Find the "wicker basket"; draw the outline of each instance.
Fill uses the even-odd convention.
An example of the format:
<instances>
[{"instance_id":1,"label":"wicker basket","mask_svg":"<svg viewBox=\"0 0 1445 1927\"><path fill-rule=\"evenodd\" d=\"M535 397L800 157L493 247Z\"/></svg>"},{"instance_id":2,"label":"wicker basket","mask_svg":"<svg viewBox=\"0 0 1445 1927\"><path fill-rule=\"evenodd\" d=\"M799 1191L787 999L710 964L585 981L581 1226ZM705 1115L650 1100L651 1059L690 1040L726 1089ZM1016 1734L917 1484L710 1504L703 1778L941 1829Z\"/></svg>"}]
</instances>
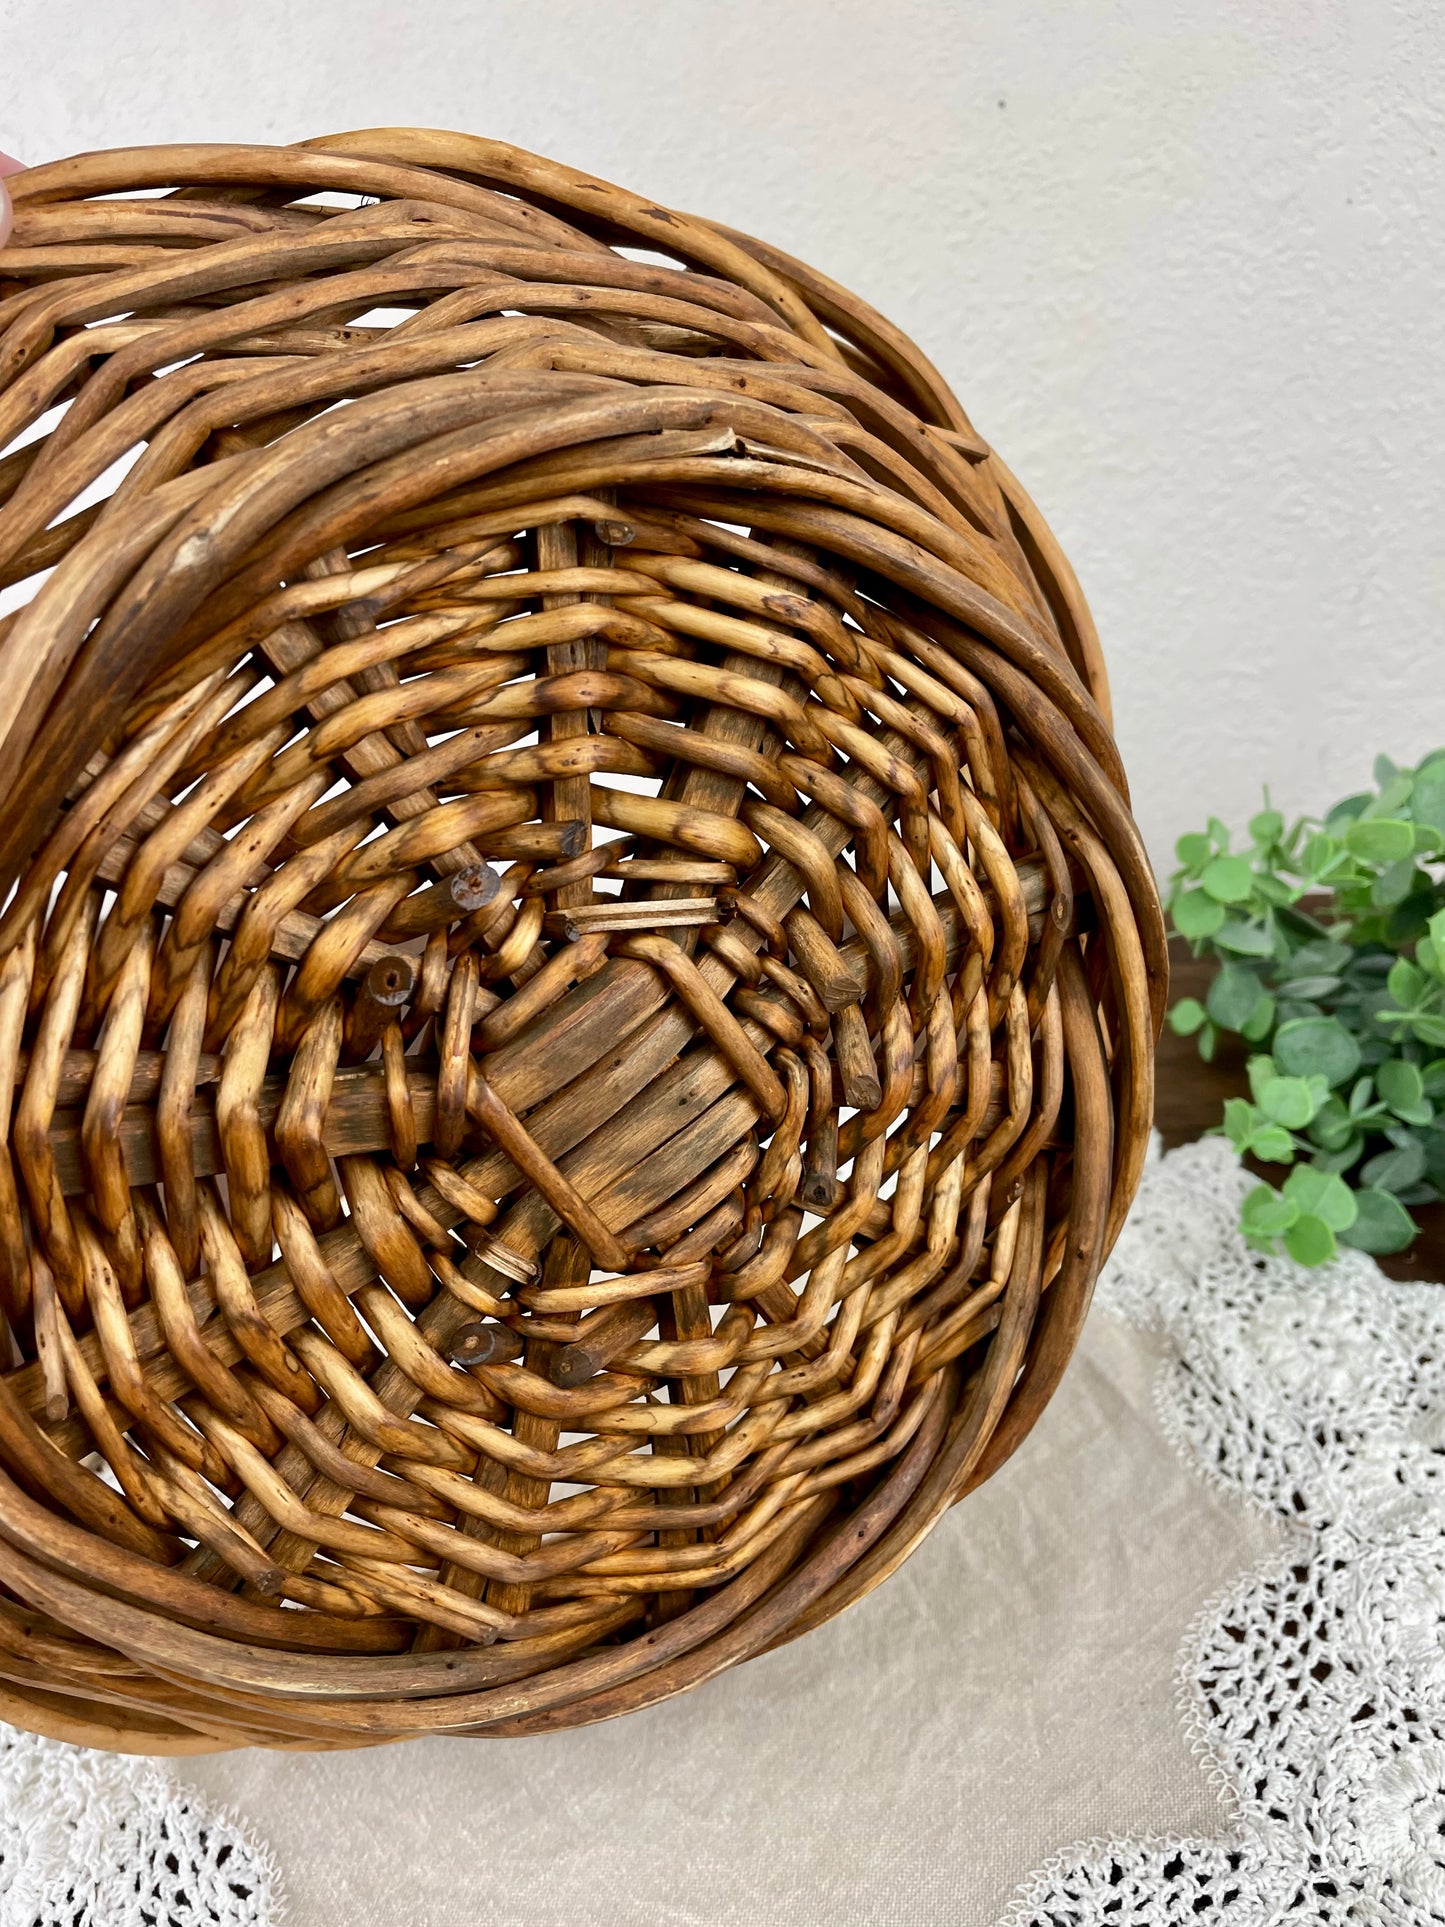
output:
<instances>
[{"instance_id":1,"label":"wicker basket","mask_svg":"<svg viewBox=\"0 0 1445 1927\"><path fill-rule=\"evenodd\" d=\"M910 342L859 300L773 248L487 139L387 129L286 148L195 146L91 154L15 177L15 234L0 265L0 727L0 1358L0 1716L65 1738L146 1751L355 1746L427 1733L526 1734L592 1721L662 1699L822 1622L869 1591L1025 1437L1060 1376L1143 1161L1167 968L1160 915L1111 732L1097 639L1071 571L1031 502Z\"/></svg>"}]
</instances>

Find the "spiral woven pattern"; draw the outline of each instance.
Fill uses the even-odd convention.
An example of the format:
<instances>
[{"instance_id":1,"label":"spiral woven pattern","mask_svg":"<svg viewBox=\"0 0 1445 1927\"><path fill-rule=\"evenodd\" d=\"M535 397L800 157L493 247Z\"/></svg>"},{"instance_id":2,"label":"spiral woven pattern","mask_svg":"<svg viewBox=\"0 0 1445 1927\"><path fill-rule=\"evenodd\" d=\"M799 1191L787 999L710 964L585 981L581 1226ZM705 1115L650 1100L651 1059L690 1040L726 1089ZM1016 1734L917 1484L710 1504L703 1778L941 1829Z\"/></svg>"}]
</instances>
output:
<instances>
[{"instance_id":1,"label":"spiral woven pattern","mask_svg":"<svg viewBox=\"0 0 1445 1927\"><path fill-rule=\"evenodd\" d=\"M872 1588L1024 1438L1061 1374L1143 1162L1166 968L1160 915L1111 734L1097 639L1071 571L1031 502L915 347L863 303L773 248L490 140L387 129L289 147L172 147L86 155L14 177L15 231L0 266L0 1512L0 1714L21 1726L114 1747L349 1746L442 1731L507 1736L591 1721L661 1699L825 1620Z\"/></svg>"}]
</instances>

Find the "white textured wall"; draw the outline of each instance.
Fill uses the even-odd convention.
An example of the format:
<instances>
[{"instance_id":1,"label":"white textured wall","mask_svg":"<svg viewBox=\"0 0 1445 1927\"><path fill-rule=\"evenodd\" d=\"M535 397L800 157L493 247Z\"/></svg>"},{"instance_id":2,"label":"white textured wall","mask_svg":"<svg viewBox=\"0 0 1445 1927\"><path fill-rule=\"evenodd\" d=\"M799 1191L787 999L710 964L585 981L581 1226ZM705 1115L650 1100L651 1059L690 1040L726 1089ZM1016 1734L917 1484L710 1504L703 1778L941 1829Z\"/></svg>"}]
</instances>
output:
<instances>
[{"instance_id":1,"label":"white textured wall","mask_svg":"<svg viewBox=\"0 0 1445 1927\"><path fill-rule=\"evenodd\" d=\"M1268 778L1282 807L1318 807L1364 778L1377 747L1405 761L1445 738L1445 169L1445 19L1436 0L1012 0L247 0L0 0L0 146L33 160L100 145L196 138L283 140L338 128L401 122L457 126L500 136L771 238L859 289L924 343L1051 518L1092 599L1112 669L1119 730L1155 859L1211 809L1242 820Z\"/></svg>"}]
</instances>

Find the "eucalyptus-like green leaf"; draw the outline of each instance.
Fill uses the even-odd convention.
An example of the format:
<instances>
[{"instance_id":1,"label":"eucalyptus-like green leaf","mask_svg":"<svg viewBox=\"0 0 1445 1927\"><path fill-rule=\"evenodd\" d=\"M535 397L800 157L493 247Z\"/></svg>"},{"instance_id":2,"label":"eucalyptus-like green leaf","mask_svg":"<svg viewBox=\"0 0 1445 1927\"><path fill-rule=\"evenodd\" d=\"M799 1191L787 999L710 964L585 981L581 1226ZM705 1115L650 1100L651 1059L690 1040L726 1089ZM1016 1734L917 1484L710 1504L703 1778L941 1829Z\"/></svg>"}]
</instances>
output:
<instances>
[{"instance_id":1,"label":"eucalyptus-like green leaf","mask_svg":"<svg viewBox=\"0 0 1445 1927\"><path fill-rule=\"evenodd\" d=\"M1267 1038L1274 1025L1276 1010L1274 999L1266 993L1259 999L1250 1015L1241 1027L1241 1037L1250 1042L1259 1042Z\"/></svg>"},{"instance_id":2,"label":"eucalyptus-like green leaf","mask_svg":"<svg viewBox=\"0 0 1445 1927\"><path fill-rule=\"evenodd\" d=\"M1324 1014L1318 1004L1294 998L1280 998L1276 1006L1276 1023L1280 1028L1286 1023L1318 1018Z\"/></svg>"},{"instance_id":3,"label":"eucalyptus-like green leaf","mask_svg":"<svg viewBox=\"0 0 1445 1927\"><path fill-rule=\"evenodd\" d=\"M1317 1169L1341 1174L1347 1171L1358 1161L1364 1150L1365 1140L1360 1134L1353 1134L1335 1149L1319 1149L1314 1153L1312 1161Z\"/></svg>"},{"instance_id":4,"label":"eucalyptus-like green leaf","mask_svg":"<svg viewBox=\"0 0 1445 1927\"><path fill-rule=\"evenodd\" d=\"M1414 782L1413 771L1394 769L1392 774L1385 780L1376 779L1380 785L1378 793L1364 811L1362 816L1382 819L1398 817L1411 799Z\"/></svg>"},{"instance_id":5,"label":"eucalyptus-like green leaf","mask_svg":"<svg viewBox=\"0 0 1445 1927\"><path fill-rule=\"evenodd\" d=\"M1308 1165L1298 1165L1290 1174L1283 1187L1283 1195L1293 1200L1302 1214L1312 1214L1320 1219L1334 1232L1344 1231L1356 1220L1357 1208L1354 1195L1339 1175Z\"/></svg>"},{"instance_id":6,"label":"eucalyptus-like green leaf","mask_svg":"<svg viewBox=\"0 0 1445 1927\"><path fill-rule=\"evenodd\" d=\"M1428 988L1428 981L1423 971L1407 958L1399 957L1392 964L1387 977L1387 987L1396 1004L1403 1009L1411 1009L1420 1002Z\"/></svg>"},{"instance_id":7,"label":"eucalyptus-like green leaf","mask_svg":"<svg viewBox=\"0 0 1445 1927\"><path fill-rule=\"evenodd\" d=\"M1360 1064L1360 1050L1355 1038L1336 1017L1299 1020L1282 1025L1274 1037L1274 1055L1279 1068L1287 1074L1301 1076L1322 1074L1333 1088L1353 1077Z\"/></svg>"},{"instance_id":8,"label":"eucalyptus-like green leaf","mask_svg":"<svg viewBox=\"0 0 1445 1927\"><path fill-rule=\"evenodd\" d=\"M1175 927L1182 936L1191 941L1200 941L1211 937L1225 922L1227 914L1224 905L1208 895L1201 889L1191 889L1178 896L1171 906L1171 916Z\"/></svg>"},{"instance_id":9,"label":"eucalyptus-like green leaf","mask_svg":"<svg viewBox=\"0 0 1445 1927\"><path fill-rule=\"evenodd\" d=\"M1247 1148L1263 1162L1288 1164L1293 1162L1297 1148L1296 1141L1288 1129L1274 1124L1260 1124L1254 1129Z\"/></svg>"},{"instance_id":10,"label":"eucalyptus-like green leaf","mask_svg":"<svg viewBox=\"0 0 1445 1927\"><path fill-rule=\"evenodd\" d=\"M1265 993L1259 977L1254 970L1243 964L1227 963L1221 969L1209 987L1206 997L1207 1011L1212 1020L1223 1029L1241 1031Z\"/></svg>"},{"instance_id":11,"label":"eucalyptus-like green leaf","mask_svg":"<svg viewBox=\"0 0 1445 1927\"><path fill-rule=\"evenodd\" d=\"M1309 1124L1309 1133L1312 1141L1325 1151L1341 1151L1357 1136L1355 1126L1344 1103L1337 1096L1331 1095L1319 1108Z\"/></svg>"},{"instance_id":12,"label":"eucalyptus-like green leaf","mask_svg":"<svg viewBox=\"0 0 1445 1927\"><path fill-rule=\"evenodd\" d=\"M1250 819L1248 826L1249 834L1255 843L1262 846L1272 844L1283 834L1284 820L1280 812L1269 809L1260 812Z\"/></svg>"},{"instance_id":13,"label":"eucalyptus-like green leaf","mask_svg":"<svg viewBox=\"0 0 1445 1927\"><path fill-rule=\"evenodd\" d=\"M1274 940L1270 930L1261 925L1226 917L1214 933L1214 941L1218 949L1236 954L1265 958L1274 955Z\"/></svg>"},{"instance_id":14,"label":"eucalyptus-like green leaf","mask_svg":"<svg viewBox=\"0 0 1445 1927\"><path fill-rule=\"evenodd\" d=\"M1417 1066L1405 1060L1391 1059L1376 1068L1376 1080L1382 1097L1395 1117L1410 1126L1424 1128L1433 1121L1434 1106L1424 1092L1423 1079Z\"/></svg>"},{"instance_id":15,"label":"eucalyptus-like green leaf","mask_svg":"<svg viewBox=\"0 0 1445 1927\"><path fill-rule=\"evenodd\" d=\"M1317 880L1324 878L1340 859L1343 846L1333 837L1324 833L1318 833L1306 839L1301 854L1301 864L1307 876Z\"/></svg>"},{"instance_id":16,"label":"eucalyptus-like green leaf","mask_svg":"<svg viewBox=\"0 0 1445 1927\"><path fill-rule=\"evenodd\" d=\"M1264 1084L1259 1094L1259 1106L1271 1122L1292 1130L1300 1130L1309 1124L1318 1106L1308 1082L1301 1077L1275 1077Z\"/></svg>"},{"instance_id":17,"label":"eucalyptus-like green leaf","mask_svg":"<svg viewBox=\"0 0 1445 1927\"><path fill-rule=\"evenodd\" d=\"M1261 998L1267 994L1256 970L1246 964L1225 964L1204 995L1204 1007L1223 1031L1243 1031Z\"/></svg>"},{"instance_id":18,"label":"eucalyptus-like green leaf","mask_svg":"<svg viewBox=\"0 0 1445 1927\"><path fill-rule=\"evenodd\" d=\"M1207 1022L1207 1014L1202 1004L1194 998L1186 997L1178 1001L1168 1012L1169 1027L1177 1036L1188 1037L1193 1035Z\"/></svg>"},{"instance_id":19,"label":"eucalyptus-like green leaf","mask_svg":"<svg viewBox=\"0 0 1445 1927\"><path fill-rule=\"evenodd\" d=\"M1316 973L1336 978L1356 960L1356 954L1351 947L1328 938L1301 941L1285 967L1285 973L1291 976L1309 976Z\"/></svg>"},{"instance_id":20,"label":"eucalyptus-like green leaf","mask_svg":"<svg viewBox=\"0 0 1445 1927\"><path fill-rule=\"evenodd\" d=\"M1413 830L1408 822L1393 818L1363 817L1350 825L1345 834L1345 845L1351 854L1371 864L1390 865L1413 853Z\"/></svg>"},{"instance_id":21,"label":"eucalyptus-like green leaf","mask_svg":"<svg viewBox=\"0 0 1445 1927\"><path fill-rule=\"evenodd\" d=\"M1389 865L1374 879L1370 892L1372 904L1378 908L1392 908L1404 903L1410 895L1419 874L1412 849L1411 854Z\"/></svg>"},{"instance_id":22,"label":"eucalyptus-like green leaf","mask_svg":"<svg viewBox=\"0 0 1445 1927\"><path fill-rule=\"evenodd\" d=\"M1262 1090L1266 1084L1280 1076L1273 1059L1268 1053L1251 1054L1246 1063L1246 1073L1252 1097L1256 1104L1260 1103Z\"/></svg>"},{"instance_id":23,"label":"eucalyptus-like green leaf","mask_svg":"<svg viewBox=\"0 0 1445 1927\"><path fill-rule=\"evenodd\" d=\"M1223 1109L1223 1130L1235 1149L1242 1152L1251 1141L1257 1122L1257 1114L1253 1105L1241 1098L1226 1099Z\"/></svg>"},{"instance_id":24,"label":"eucalyptus-like green leaf","mask_svg":"<svg viewBox=\"0 0 1445 1927\"><path fill-rule=\"evenodd\" d=\"M1333 836L1341 836L1346 828L1363 813L1375 799L1371 792L1362 792L1343 799L1328 812L1324 822L1324 831Z\"/></svg>"},{"instance_id":25,"label":"eucalyptus-like green leaf","mask_svg":"<svg viewBox=\"0 0 1445 1927\"><path fill-rule=\"evenodd\" d=\"M1280 1194L1267 1184L1260 1184L1246 1194L1241 1204L1241 1227L1247 1236L1260 1239L1272 1239L1282 1235L1297 1221L1301 1209L1297 1202Z\"/></svg>"},{"instance_id":26,"label":"eucalyptus-like green leaf","mask_svg":"<svg viewBox=\"0 0 1445 1927\"><path fill-rule=\"evenodd\" d=\"M1385 1190L1367 1187L1354 1192L1357 1211L1356 1222L1340 1235L1344 1242L1372 1254L1383 1255L1406 1249L1419 1229L1398 1199Z\"/></svg>"},{"instance_id":27,"label":"eucalyptus-like green leaf","mask_svg":"<svg viewBox=\"0 0 1445 1927\"><path fill-rule=\"evenodd\" d=\"M1445 758L1425 763L1417 771L1411 797L1411 815L1416 825L1430 827L1445 834Z\"/></svg>"},{"instance_id":28,"label":"eucalyptus-like green leaf","mask_svg":"<svg viewBox=\"0 0 1445 1927\"><path fill-rule=\"evenodd\" d=\"M1290 976L1285 982L1291 1001L1312 1001L1329 997L1341 988L1342 980L1339 976L1318 975L1314 976Z\"/></svg>"},{"instance_id":29,"label":"eucalyptus-like green leaf","mask_svg":"<svg viewBox=\"0 0 1445 1927\"><path fill-rule=\"evenodd\" d=\"M1369 1159L1362 1168L1361 1175L1364 1185L1395 1193L1408 1190L1420 1180L1425 1170L1425 1156L1423 1146L1412 1139L1404 1145L1396 1146Z\"/></svg>"},{"instance_id":30,"label":"eucalyptus-like green leaf","mask_svg":"<svg viewBox=\"0 0 1445 1927\"><path fill-rule=\"evenodd\" d=\"M1231 904L1246 901L1250 894L1253 874L1249 862L1242 856L1221 855L1215 858L1203 869L1200 879L1203 890L1221 904Z\"/></svg>"},{"instance_id":31,"label":"eucalyptus-like green leaf","mask_svg":"<svg viewBox=\"0 0 1445 1927\"><path fill-rule=\"evenodd\" d=\"M1436 1125L1422 1131L1420 1139L1425 1155L1425 1180L1434 1186L1439 1193L1445 1194L1445 1129Z\"/></svg>"},{"instance_id":32,"label":"eucalyptus-like green leaf","mask_svg":"<svg viewBox=\"0 0 1445 1927\"><path fill-rule=\"evenodd\" d=\"M1214 852L1209 837L1199 833L1192 833L1180 837L1175 846L1176 859L1188 870L1197 870L1209 861Z\"/></svg>"},{"instance_id":33,"label":"eucalyptus-like green leaf","mask_svg":"<svg viewBox=\"0 0 1445 1927\"><path fill-rule=\"evenodd\" d=\"M1334 1232L1321 1218L1312 1213L1302 1213L1284 1235L1284 1244L1290 1256L1299 1264L1309 1267L1319 1267L1335 1257L1337 1248Z\"/></svg>"},{"instance_id":34,"label":"eucalyptus-like green leaf","mask_svg":"<svg viewBox=\"0 0 1445 1927\"><path fill-rule=\"evenodd\" d=\"M1391 1059L1380 1065L1375 1072L1376 1086L1384 1102L1399 1116L1419 1107L1424 1100L1424 1086L1421 1072L1415 1064L1402 1059Z\"/></svg>"}]
</instances>

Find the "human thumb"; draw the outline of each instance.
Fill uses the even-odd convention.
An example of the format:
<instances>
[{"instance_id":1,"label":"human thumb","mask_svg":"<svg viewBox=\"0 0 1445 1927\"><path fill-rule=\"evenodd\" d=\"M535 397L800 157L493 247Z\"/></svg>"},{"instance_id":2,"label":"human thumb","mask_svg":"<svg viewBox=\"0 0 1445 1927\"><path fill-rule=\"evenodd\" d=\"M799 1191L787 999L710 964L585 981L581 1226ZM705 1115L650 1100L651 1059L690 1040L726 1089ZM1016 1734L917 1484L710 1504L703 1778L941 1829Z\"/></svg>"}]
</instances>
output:
<instances>
[{"instance_id":1,"label":"human thumb","mask_svg":"<svg viewBox=\"0 0 1445 1927\"><path fill-rule=\"evenodd\" d=\"M5 244L10 234L12 225L12 211L9 197L0 178L0 247ZM0 177L21 171L22 163L0 152Z\"/></svg>"}]
</instances>

